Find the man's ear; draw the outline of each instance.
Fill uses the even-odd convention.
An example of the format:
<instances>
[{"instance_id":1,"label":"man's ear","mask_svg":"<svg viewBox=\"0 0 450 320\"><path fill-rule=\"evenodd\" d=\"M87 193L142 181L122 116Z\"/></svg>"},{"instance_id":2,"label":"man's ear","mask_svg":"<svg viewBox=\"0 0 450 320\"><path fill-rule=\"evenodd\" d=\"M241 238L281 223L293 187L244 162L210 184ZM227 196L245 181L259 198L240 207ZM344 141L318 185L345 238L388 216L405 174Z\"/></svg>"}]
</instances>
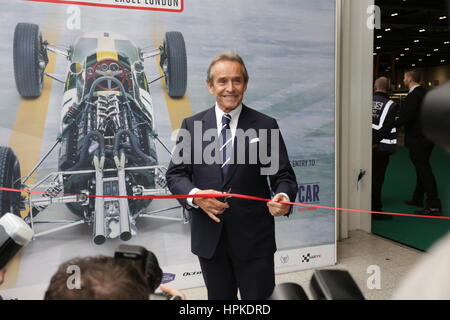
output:
<instances>
[{"instance_id":1,"label":"man's ear","mask_svg":"<svg viewBox=\"0 0 450 320\"><path fill-rule=\"evenodd\" d=\"M206 85L210 94L213 95L214 95L213 88L213 82L208 80L206 80Z\"/></svg>"}]
</instances>

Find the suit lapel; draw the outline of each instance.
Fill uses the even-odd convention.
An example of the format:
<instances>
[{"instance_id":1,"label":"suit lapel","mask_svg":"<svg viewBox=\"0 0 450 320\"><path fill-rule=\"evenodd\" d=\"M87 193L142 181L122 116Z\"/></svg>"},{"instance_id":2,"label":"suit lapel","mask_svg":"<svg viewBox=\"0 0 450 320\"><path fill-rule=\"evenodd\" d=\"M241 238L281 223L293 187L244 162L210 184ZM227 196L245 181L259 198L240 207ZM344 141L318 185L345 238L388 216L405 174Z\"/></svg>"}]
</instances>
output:
<instances>
[{"instance_id":1,"label":"suit lapel","mask_svg":"<svg viewBox=\"0 0 450 320\"><path fill-rule=\"evenodd\" d=\"M206 131L210 129L214 129L217 133L217 124L215 110L215 106L207 111L202 119L202 152L204 151L207 145L211 144L211 141L203 141L203 137L204 137ZM220 176L222 179L222 173L220 164L216 163L210 165L213 171L212 175L216 176ZM201 155L202 157L203 159L203 155ZM218 142L218 140L215 141Z\"/></svg>"},{"instance_id":2,"label":"suit lapel","mask_svg":"<svg viewBox=\"0 0 450 320\"><path fill-rule=\"evenodd\" d=\"M245 131L251 128L254 128L254 124L252 124L256 121L249 115L249 110L244 104L242 107L241 113L238 120L237 129L241 129ZM232 155L231 155L233 159L234 159L233 164L231 164L227 174L225 178L224 177L223 186L224 186L229 182L235 173L237 168L236 159L235 155L236 155L237 150L236 135L234 138L234 143Z\"/></svg>"}]
</instances>

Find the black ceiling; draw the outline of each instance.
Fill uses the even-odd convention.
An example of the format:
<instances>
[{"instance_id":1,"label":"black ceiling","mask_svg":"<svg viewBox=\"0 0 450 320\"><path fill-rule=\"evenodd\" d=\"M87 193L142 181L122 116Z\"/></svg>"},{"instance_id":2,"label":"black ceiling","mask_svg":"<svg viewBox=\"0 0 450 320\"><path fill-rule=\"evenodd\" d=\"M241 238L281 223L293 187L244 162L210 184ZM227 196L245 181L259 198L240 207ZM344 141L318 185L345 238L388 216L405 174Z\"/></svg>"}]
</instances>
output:
<instances>
[{"instance_id":1,"label":"black ceiling","mask_svg":"<svg viewBox=\"0 0 450 320\"><path fill-rule=\"evenodd\" d=\"M414 68L429 67L444 65L450 65L450 13L449 6L450 0L375 0L375 4L381 9L381 29L375 29L374 38L374 62L376 67L375 72L379 75L394 70L402 70Z\"/></svg>"}]
</instances>

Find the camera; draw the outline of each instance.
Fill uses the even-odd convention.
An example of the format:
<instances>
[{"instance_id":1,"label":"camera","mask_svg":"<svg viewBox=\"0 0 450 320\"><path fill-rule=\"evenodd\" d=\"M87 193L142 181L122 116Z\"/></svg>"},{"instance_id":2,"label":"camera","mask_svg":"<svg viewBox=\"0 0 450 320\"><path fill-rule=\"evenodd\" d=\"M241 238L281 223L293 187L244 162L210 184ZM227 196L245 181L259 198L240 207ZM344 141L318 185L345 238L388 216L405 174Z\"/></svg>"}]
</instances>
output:
<instances>
[{"instance_id":1,"label":"camera","mask_svg":"<svg viewBox=\"0 0 450 320\"><path fill-rule=\"evenodd\" d=\"M18 252L21 248L25 246L31 241L34 234L32 229L19 217L11 213L5 213L0 219L0 270L4 268L9 262Z\"/></svg>"},{"instance_id":2,"label":"camera","mask_svg":"<svg viewBox=\"0 0 450 320\"><path fill-rule=\"evenodd\" d=\"M364 296L349 272L344 270L316 270L311 279L309 288L312 295L315 300L365 300ZM272 294L267 300L309 300L308 296L300 285L293 283L283 283L276 286Z\"/></svg>"},{"instance_id":3,"label":"camera","mask_svg":"<svg viewBox=\"0 0 450 320\"><path fill-rule=\"evenodd\" d=\"M160 267L157 259L153 252L147 250L145 247L132 245L121 245L115 250L114 257L116 259L121 259L126 260L133 264L137 269L141 271L144 276L147 280L148 287L151 292L150 300L181 300L181 298L177 296L173 296L163 293L154 293L161 283L163 275L162 269Z\"/></svg>"}]
</instances>

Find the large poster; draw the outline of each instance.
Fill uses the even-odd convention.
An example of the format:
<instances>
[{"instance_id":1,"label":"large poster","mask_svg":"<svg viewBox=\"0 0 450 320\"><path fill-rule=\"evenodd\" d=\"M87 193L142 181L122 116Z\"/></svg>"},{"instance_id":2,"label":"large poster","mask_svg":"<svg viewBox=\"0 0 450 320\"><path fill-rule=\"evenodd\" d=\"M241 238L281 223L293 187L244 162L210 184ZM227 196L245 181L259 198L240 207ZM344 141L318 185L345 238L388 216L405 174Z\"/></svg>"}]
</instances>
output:
<instances>
[{"instance_id":1,"label":"large poster","mask_svg":"<svg viewBox=\"0 0 450 320\"><path fill-rule=\"evenodd\" d=\"M222 51L233 50L240 54L246 63L250 78L244 101L247 105L278 120L299 185L296 202L334 207L335 200L335 0L273 1L269 0L225 1L190 0L144 1L12 1L1 1L0 20L0 89L2 100L0 107L0 145L11 147L19 158L23 177L27 175L55 144L61 132L61 125L70 107L65 105L71 85L67 79L68 70L78 74L77 65L71 65L64 54L86 33L99 37L120 34L120 39L128 39L147 54L142 66L134 65L133 70L142 67L146 75L150 94L145 96L152 107L152 119L157 136L153 141L159 165L167 167L174 144L174 131L180 127L182 119L213 106L214 98L208 93L205 82L207 68L213 57ZM107 239L101 246L93 243L94 226L85 221L55 232L42 234L56 225L34 223L35 232L42 233L24 251L15 267L9 271L9 281L0 289L17 288L47 284L60 263L76 256L112 255L116 247L123 242L119 238ZM277 251L275 259L277 273L330 265L336 263L335 244L335 211L297 206L291 216L276 218ZM137 218L129 244L142 245L155 253L165 273L164 281L178 288L186 288L204 285L197 259L190 251L190 227L179 207L159 212L150 218ZM38 99L22 98L16 87L13 63L14 29L19 22L38 25L43 38L54 50L49 51L42 92ZM167 88L167 80L159 79L164 73L158 55L152 56L164 43L167 32L181 32L185 42L187 62L187 87L183 97L173 98ZM61 155L59 143L26 183L30 185L59 169ZM35 220L80 220L62 203L49 205L36 216ZM152 200L145 210L152 212L178 206L176 200ZM93 192L80 181L79 193ZM97 40L95 46L107 48L107 40Z\"/></svg>"}]
</instances>

